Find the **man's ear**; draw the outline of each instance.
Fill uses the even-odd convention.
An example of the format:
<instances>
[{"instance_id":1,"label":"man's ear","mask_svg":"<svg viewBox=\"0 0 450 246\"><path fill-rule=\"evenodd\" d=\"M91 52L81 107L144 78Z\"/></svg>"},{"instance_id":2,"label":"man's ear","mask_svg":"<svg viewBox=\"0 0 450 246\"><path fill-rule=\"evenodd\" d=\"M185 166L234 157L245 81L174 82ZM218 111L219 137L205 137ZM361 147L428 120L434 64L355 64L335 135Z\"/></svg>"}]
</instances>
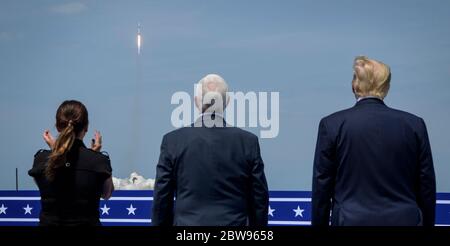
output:
<instances>
[{"instance_id":1,"label":"man's ear","mask_svg":"<svg viewBox=\"0 0 450 246\"><path fill-rule=\"evenodd\" d=\"M199 103L199 99L198 96L194 96L194 97L195 104L197 108L201 113L201 108Z\"/></svg>"},{"instance_id":2,"label":"man's ear","mask_svg":"<svg viewBox=\"0 0 450 246\"><path fill-rule=\"evenodd\" d=\"M357 100L359 96L357 95L355 86L352 82L352 91L354 95L354 96Z\"/></svg>"}]
</instances>

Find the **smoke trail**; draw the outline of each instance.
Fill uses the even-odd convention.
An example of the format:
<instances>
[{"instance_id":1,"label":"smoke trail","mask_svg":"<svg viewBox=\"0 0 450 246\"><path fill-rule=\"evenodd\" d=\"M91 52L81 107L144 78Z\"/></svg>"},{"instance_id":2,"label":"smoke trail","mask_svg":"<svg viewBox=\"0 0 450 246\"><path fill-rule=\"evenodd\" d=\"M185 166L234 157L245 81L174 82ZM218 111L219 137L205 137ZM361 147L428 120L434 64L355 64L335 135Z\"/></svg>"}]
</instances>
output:
<instances>
[{"instance_id":1,"label":"smoke trail","mask_svg":"<svg viewBox=\"0 0 450 246\"><path fill-rule=\"evenodd\" d=\"M133 97L133 101L131 111L131 119L130 123L131 128L130 143L128 146L128 163L125 164L129 166L130 172L135 171L137 164L136 162L138 154L140 153L141 139L142 125L141 127L142 119L142 92L143 88L142 75L142 54L141 52L142 38L140 30L140 24L138 24L138 31L136 39L137 43L136 64L136 80L133 88L135 96Z\"/></svg>"}]
</instances>

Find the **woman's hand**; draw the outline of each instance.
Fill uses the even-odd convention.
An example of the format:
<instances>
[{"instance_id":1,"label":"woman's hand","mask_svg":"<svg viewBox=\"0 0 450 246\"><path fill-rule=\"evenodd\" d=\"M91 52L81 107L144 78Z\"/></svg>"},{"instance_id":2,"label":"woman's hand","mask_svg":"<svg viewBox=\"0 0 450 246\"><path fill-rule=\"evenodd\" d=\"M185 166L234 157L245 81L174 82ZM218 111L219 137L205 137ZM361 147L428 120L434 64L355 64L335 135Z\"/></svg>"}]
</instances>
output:
<instances>
[{"instance_id":1,"label":"woman's hand","mask_svg":"<svg viewBox=\"0 0 450 246\"><path fill-rule=\"evenodd\" d=\"M106 200L107 200L111 197L112 193L114 190L114 186L113 182L112 177L108 177L110 178L106 179L103 185L103 189L101 197Z\"/></svg>"},{"instance_id":2,"label":"woman's hand","mask_svg":"<svg viewBox=\"0 0 450 246\"><path fill-rule=\"evenodd\" d=\"M53 149L55 143L55 139L54 138L48 129L44 131L43 136L44 141L45 141L50 148L51 149Z\"/></svg>"},{"instance_id":3,"label":"woman's hand","mask_svg":"<svg viewBox=\"0 0 450 246\"><path fill-rule=\"evenodd\" d=\"M95 131L94 137L91 141L91 149L98 152L101 150L102 146L102 137L99 131Z\"/></svg>"}]
</instances>

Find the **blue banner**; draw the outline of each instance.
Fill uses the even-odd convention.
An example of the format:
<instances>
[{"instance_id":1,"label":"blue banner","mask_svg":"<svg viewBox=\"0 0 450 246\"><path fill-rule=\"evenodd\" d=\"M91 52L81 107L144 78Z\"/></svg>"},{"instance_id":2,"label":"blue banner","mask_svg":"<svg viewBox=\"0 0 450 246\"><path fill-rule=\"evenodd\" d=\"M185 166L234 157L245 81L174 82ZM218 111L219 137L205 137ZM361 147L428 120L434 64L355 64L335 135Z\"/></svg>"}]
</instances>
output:
<instances>
[{"instance_id":1,"label":"blue banner","mask_svg":"<svg viewBox=\"0 0 450 246\"><path fill-rule=\"evenodd\" d=\"M101 200L99 209L101 217L102 224L108 226L149 226L151 223L151 209L153 198L153 192L149 190L140 190L126 191L122 190L120 191L115 191L112 197L107 201ZM311 217L311 193L304 191L270 191L269 224L279 226L292 225L299 226L310 225ZM39 220L40 204L40 196L38 191L0 191L0 226L6 226L37 225ZM437 197L436 216L436 225L441 226L450 226L450 193L438 193Z\"/></svg>"}]
</instances>

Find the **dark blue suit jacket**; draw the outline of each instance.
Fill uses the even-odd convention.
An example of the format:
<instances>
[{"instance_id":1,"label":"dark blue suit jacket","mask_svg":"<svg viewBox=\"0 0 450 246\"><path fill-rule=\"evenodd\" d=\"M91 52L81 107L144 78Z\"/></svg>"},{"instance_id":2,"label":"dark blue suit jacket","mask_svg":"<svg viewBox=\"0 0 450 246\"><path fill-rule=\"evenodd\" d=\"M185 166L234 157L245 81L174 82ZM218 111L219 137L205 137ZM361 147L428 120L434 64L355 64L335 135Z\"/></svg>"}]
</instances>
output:
<instances>
[{"instance_id":1,"label":"dark blue suit jacket","mask_svg":"<svg viewBox=\"0 0 450 246\"><path fill-rule=\"evenodd\" d=\"M152 225L205 226L238 226L245 225L256 226L267 225L268 217L268 190L264 170L264 165L260 155L260 150L258 139L255 135L238 128L226 126L223 119L217 116L215 120L219 120L224 127L187 127L175 130L165 135L162 140L160 157L157 166L157 172L154 192Z\"/></svg>"},{"instance_id":2,"label":"dark blue suit jacket","mask_svg":"<svg viewBox=\"0 0 450 246\"><path fill-rule=\"evenodd\" d=\"M329 225L330 209L332 210L331 225L357 226L362 225L405 225L409 226L420 225L434 225L436 196L435 177L431 151L426 127L423 119L408 113L387 107L380 99L368 98L360 101L352 108L335 113L322 119L320 123L314 162L312 201L312 225Z\"/></svg>"}]
</instances>

